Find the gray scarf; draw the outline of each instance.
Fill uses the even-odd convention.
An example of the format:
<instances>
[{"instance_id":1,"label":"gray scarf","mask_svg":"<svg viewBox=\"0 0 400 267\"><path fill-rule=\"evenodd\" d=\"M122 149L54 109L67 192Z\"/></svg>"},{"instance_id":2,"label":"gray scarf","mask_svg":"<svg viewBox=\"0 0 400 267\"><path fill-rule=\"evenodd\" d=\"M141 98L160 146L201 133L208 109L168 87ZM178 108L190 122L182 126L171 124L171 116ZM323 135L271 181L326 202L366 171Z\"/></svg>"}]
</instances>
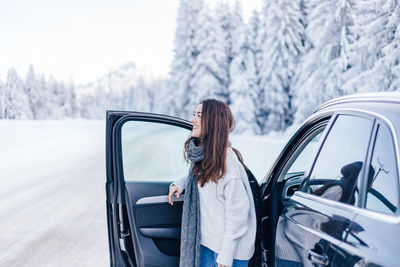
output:
<instances>
[{"instance_id":1,"label":"gray scarf","mask_svg":"<svg viewBox=\"0 0 400 267\"><path fill-rule=\"evenodd\" d=\"M196 146L193 139L189 142L188 156L191 162L187 183L185 190L182 217L181 235L180 258L179 267L200 267L200 208L199 193L196 178L193 174L192 170L195 163L203 160L204 156L203 146Z\"/></svg>"}]
</instances>

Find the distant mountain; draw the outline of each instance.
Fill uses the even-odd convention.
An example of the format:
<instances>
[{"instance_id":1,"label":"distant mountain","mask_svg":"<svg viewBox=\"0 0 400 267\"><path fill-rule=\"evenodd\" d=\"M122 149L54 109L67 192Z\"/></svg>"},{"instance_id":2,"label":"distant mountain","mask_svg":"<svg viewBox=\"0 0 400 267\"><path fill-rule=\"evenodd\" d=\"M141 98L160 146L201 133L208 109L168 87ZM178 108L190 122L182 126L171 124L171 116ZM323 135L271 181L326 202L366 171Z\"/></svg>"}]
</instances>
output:
<instances>
[{"instance_id":1,"label":"distant mountain","mask_svg":"<svg viewBox=\"0 0 400 267\"><path fill-rule=\"evenodd\" d=\"M85 85L80 85L76 86L75 90L77 95L78 101L83 96L88 96L98 94L100 89L103 93L107 94L111 93L114 95L121 95L125 92L134 88L142 87L146 84L151 84L155 80L160 79L160 77L155 76L149 69L142 67L138 67L132 62L128 62L117 69L112 71L98 79Z\"/></svg>"},{"instance_id":2,"label":"distant mountain","mask_svg":"<svg viewBox=\"0 0 400 267\"><path fill-rule=\"evenodd\" d=\"M119 68L110 72L97 80L85 85L76 86L75 90L77 101L77 105L81 113L81 117L92 118L104 118L105 110L109 109L120 110L131 110L149 112L168 112L170 94L168 93L167 78L155 76L150 70L142 67L138 67L133 63L126 63Z\"/></svg>"}]
</instances>

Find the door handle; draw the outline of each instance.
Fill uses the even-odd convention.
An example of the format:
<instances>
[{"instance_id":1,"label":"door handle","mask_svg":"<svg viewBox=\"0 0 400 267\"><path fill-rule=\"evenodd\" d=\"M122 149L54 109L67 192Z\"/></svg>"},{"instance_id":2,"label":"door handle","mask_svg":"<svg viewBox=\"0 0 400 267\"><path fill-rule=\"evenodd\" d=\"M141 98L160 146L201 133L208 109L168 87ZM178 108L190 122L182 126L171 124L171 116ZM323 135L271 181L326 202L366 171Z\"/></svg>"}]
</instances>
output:
<instances>
[{"instance_id":1,"label":"door handle","mask_svg":"<svg viewBox=\"0 0 400 267\"><path fill-rule=\"evenodd\" d=\"M136 203L136 205L144 205L153 204L151 205L160 204L168 204L169 200L168 199L168 195L160 195L158 196L153 196L140 198ZM180 198L177 198L175 194L173 197L173 201L176 202L183 202L184 200L184 194L183 192L180 196Z\"/></svg>"},{"instance_id":2,"label":"door handle","mask_svg":"<svg viewBox=\"0 0 400 267\"><path fill-rule=\"evenodd\" d=\"M320 254L312 250L308 250L307 255L308 259L312 261L311 262L319 266L327 266L329 262L329 261L328 257L324 254Z\"/></svg>"}]
</instances>

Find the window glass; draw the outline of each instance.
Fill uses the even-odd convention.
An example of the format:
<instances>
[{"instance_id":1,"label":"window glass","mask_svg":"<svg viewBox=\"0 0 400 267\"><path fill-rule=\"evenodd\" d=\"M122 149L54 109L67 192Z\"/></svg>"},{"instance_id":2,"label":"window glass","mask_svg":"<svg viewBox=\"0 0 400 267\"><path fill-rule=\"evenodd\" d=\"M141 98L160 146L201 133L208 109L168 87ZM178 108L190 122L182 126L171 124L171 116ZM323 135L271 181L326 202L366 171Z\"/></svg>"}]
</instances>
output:
<instances>
[{"instance_id":1,"label":"window glass","mask_svg":"<svg viewBox=\"0 0 400 267\"><path fill-rule=\"evenodd\" d=\"M368 119L349 115L339 115L334 123L323 145L309 179L305 186L305 191L315 195L349 204L353 204L357 202L359 191L357 185L357 180L364 163L371 133L373 121Z\"/></svg>"},{"instance_id":2,"label":"window glass","mask_svg":"<svg viewBox=\"0 0 400 267\"><path fill-rule=\"evenodd\" d=\"M287 173L305 172L306 169L311 165L313 158L313 156L318 144L323 131L322 132L323 128L321 128L315 133L314 134L315 136L310 138L305 145L299 148L300 152L297 157L295 156L294 160L289 169Z\"/></svg>"},{"instance_id":3,"label":"window glass","mask_svg":"<svg viewBox=\"0 0 400 267\"><path fill-rule=\"evenodd\" d=\"M184 149L184 143L190 135L190 131L186 129L171 125L152 122L128 121L122 127L121 137L122 139L122 151L124 175L125 181L173 181L179 178L187 175L189 166L184 159L183 153Z\"/></svg>"},{"instance_id":4,"label":"window glass","mask_svg":"<svg viewBox=\"0 0 400 267\"><path fill-rule=\"evenodd\" d=\"M284 201L288 199L298 190L303 179L305 171L310 168L315 155L316 150L320 141L321 136L325 127L325 125L317 129L313 130L313 132L309 133L296 149L289 159L282 171L278 180L279 181L285 180L285 184L282 192L282 196Z\"/></svg>"},{"instance_id":5,"label":"window glass","mask_svg":"<svg viewBox=\"0 0 400 267\"><path fill-rule=\"evenodd\" d=\"M385 125L380 125L378 131L372 156L367 186L366 207L368 209L391 214L396 213L398 206L399 189L398 188L398 177L396 159L392 138L389 130Z\"/></svg>"}]
</instances>

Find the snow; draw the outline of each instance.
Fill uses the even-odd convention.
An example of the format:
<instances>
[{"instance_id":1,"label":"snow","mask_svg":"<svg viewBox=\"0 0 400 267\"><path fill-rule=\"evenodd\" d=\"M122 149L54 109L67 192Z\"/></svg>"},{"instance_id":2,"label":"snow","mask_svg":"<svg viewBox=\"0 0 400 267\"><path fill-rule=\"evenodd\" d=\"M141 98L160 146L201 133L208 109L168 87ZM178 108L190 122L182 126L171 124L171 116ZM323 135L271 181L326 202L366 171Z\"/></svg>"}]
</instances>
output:
<instances>
[{"instance_id":1,"label":"snow","mask_svg":"<svg viewBox=\"0 0 400 267\"><path fill-rule=\"evenodd\" d=\"M0 120L0 157L1 181L0 194L2 204L0 208L0 229L1 243L0 266L108 266L108 248L106 228L104 184L105 180L104 151L104 133L105 123L101 121L70 120L50 121L14 121Z\"/></svg>"},{"instance_id":2,"label":"snow","mask_svg":"<svg viewBox=\"0 0 400 267\"><path fill-rule=\"evenodd\" d=\"M76 164L87 155L90 150L100 150L95 146L99 140L93 140L94 131L101 129L104 133L105 122L101 122L101 128L98 121L80 120L19 121L11 120L2 120L0 123L0 138L1 142L0 161L0 165L3 177L11 177L17 172L26 173L30 170L34 171L36 170L45 171L46 165L50 165L54 169L67 165L72 165ZM95 137L99 138L98 133ZM53 157L54 153L58 156ZM23 169L17 168L23 166Z\"/></svg>"},{"instance_id":3,"label":"snow","mask_svg":"<svg viewBox=\"0 0 400 267\"><path fill-rule=\"evenodd\" d=\"M283 148L286 142L284 141L288 139L284 136L273 138L266 136L244 135L232 135L230 138L233 147L238 149L242 155L245 163L248 167L253 173L260 184L264 181L265 176Z\"/></svg>"},{"instance_id":4,"label":"snow","mask_svg":"<svg viewBox=\"0 0 400 267\"><path fill-rule=\"evenodd\" d=\"M105 192L104 188L105 178L105 121L78 120L48 120L44 121L18 120L0 120L0 157L1 181L0 194L2 204L0 208L0 251L0 266L109 266L109 260L105 205ZM232 134L230 138L232 145L242 153L245 162L255 175L260 183L290 135L273 132L272 137Z\"/></svg>"}]
</instances>

